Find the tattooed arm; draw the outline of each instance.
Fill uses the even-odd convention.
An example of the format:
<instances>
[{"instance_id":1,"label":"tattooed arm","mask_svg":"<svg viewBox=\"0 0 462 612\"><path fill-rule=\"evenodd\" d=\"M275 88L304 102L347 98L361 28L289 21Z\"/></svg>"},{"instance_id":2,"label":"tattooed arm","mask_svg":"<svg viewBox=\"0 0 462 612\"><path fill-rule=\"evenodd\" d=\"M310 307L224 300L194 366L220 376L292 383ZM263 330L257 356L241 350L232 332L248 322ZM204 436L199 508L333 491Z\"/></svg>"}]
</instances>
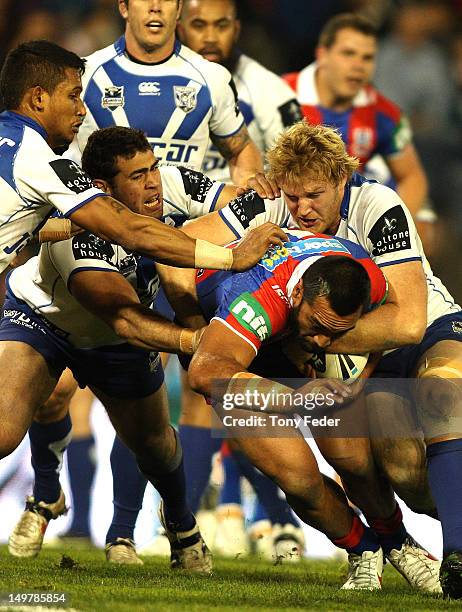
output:
<instances>
[{"instance_id":1,"label":"tattooed arm","mask_svg":"<svg viewBox=\"0 0 462 612\"><path fill-rule=\"evenodd\" d=\"M219 137L211 135L212 141L217 147L224 158L228 160L231 177L235 185L242 186L246 186L248 178L263 170L263 162L261 153L252 140L251 140L246 126L244 125L236 134L226 137Z\"/></svg>"}]
</instances>

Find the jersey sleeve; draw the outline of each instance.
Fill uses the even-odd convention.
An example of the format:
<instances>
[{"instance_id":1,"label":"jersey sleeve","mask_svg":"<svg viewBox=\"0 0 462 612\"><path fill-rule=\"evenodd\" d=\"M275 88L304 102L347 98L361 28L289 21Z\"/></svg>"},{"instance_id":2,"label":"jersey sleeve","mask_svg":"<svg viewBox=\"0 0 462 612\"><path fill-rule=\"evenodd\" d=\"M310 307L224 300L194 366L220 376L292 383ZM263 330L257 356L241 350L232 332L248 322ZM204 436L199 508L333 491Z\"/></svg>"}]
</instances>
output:
<instances>
[{"instance_id":1,"label":"jersey sleeve","mask_svg":"<svg viewBox=\"0 0 462 612\"><path fill-rule=\"evenodd\" d=\"M45 147L35 148L34 160L28 153L26 141L18 152L14 168L14 178L18 191L23 198L32 203L37 202L46 202L54 207L66 217L94 198L108 195L94 187L90 177L73 161L55 155Z\"/></svg>"},{"instance_id":2,"label":"jersey sleeve","mask_svg":"<svg viewBox=\"0 0 462 612\"><path fill-rule=\"evenodd\" d=\"M213 181L205 175L200 172L184 167L163 166L161 170L162 181L164 197L172 208L176 209L188 219L193 219L207 214L214 211L219 197L226 183Z\"/></svg>"},{"instance_id":3,"label":"jersey sleeve","mask_svg":"<svg viewBox=\"0 0 462 612\"><path fill-rule=\"evenodd\" d=\"M408 144L412 143L412 131L409 120L401 111L398 106L380 94L378 94L377 111L377 150L383 157L387 157L400 154L405 149Z\"/></svg>"},{"instance_id":4,"label":"jersey sleeve","mask_svg":"<svg viewBox=\"0 0 462 612\"><path fill-rule=\"evenodd\" d=\"M358 210L359 233L362 243L372 260L381 268L391 265L412 261L422 261L422 255L421 246L412 216L402 200L395 191L383 185L375 183L369 185L364 193L361 206Z\"/></svg>"},{"instance_id":5,"label":"jersey sleeve","mask_svg":"<svg viewBox=\"0 0 462 612\"><path fill-rule=\"evenodd\" d=\"M47 248L51 260L54 266L65 283L68 287L71 276L80 271L85 271L92 270L97 271L120 272L114 260L115 254L113 246L109 243L89 232L83 232L68 240L54 243L47 243L43 248Z\"/></svg>"},{"instance_id":6,"label":"jersey sleeve","mask_svg":"<svg viewBox=\"0 0 462 612\"><path fill-rule=\"evenodd\" d=\"M259 277L258 273L255 269L248 272L234 275L231 282L223 296L215 315L212 320L218 320L251 346L257 354L263 342L269 339L285 329L288 318L288 305L275 292L270 284L274 284Z\"/></svg>"},{"instance_id":7,"label":"jersey sleeve","mask_svg":"<svg viewBox=\"0 0 462 612\"><path fill-rule=\"evenodd\" d=\"M221 138L225 138L233 135L239 131L245 123L243 116L240 112L237 89L231 75L227 69L220 65L216 64L211 64L210 68L214 71L210 82L213 110L209 125L211 134Z\"/></svg>"},{"instance_id":8,"label":"jersey sleeve","mask_svg":"<svg viewBox=\"0 0 462 612\"><path fill-rule=\"evenodd\" d=\"M286 226L290 216L282 196L274 201L263 199L254 191L250 191L236 198L219 211L219 215L226 224L233 232L237 238L241 238L248 231L267 222L272 222L280 226Z\"/></svg>"}]
</instances>

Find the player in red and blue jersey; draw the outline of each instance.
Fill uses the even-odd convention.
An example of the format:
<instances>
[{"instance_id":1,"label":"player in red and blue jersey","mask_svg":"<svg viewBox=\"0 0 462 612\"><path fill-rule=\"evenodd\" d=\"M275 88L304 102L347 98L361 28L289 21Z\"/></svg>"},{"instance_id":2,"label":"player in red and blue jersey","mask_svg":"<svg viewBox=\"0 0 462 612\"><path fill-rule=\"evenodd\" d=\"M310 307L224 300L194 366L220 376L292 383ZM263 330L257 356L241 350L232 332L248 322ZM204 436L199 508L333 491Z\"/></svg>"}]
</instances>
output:
<instances>
[{"instance_id":1,"label":"player in red and blue jersey","mask_svg":"<svg viewBox=\"0 0 462 612\"><path fill-rule=\"evenodd\" d=\"M326 236L322 234L314 234L293 230L288 236L289 241L282 247L274 249L253 268L246 273L238 274L208 270L199 270L196 275L196 286L199 303L207 321L218 320L247 342L257 354L264 341L280 337L289 332L290 313L293 308L291 300L293 290L308 268L321 257L330 256L346 256L360 262L368 273L371 285L370 310L385 301L387 290L386 279L378 267L372 261L362 247L346 239Z\"/></svg>"},{"instance_id":2,"label":"player in red and blue jersey","mask_svg":"<svg viewBox=\"0 0 462 612\"><path fill-rule=\"evenodd\" d=\"M324 124L338 129L349 153L360 160L362 169L377 153L383 158L396 185L396 189L415 218L427 199L427 181L412 141L412 134L408 120L396 104L384 96L370 84L374 70L377 47L377 33L375 27L363 17L346 13L335 16L328 21L321 33L316 54L316 61L297 73L286 74L284 78L295 91L305 117L311 124ZM417 219L424 219L422 211ZM424 228L419 227L421 235Z\"/></svg>"}]
</instances>

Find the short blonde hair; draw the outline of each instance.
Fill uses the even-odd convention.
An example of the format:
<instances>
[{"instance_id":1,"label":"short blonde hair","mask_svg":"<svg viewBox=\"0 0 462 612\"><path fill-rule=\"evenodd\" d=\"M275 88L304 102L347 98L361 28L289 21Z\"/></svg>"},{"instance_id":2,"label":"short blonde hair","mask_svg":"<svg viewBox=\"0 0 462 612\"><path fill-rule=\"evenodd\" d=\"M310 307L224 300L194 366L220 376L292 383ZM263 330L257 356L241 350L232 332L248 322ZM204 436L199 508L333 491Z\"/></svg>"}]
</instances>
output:
<instances>
[{"instance_id":1,"label":"short blonde hair","mask_svg":"<svg viewBox=\"0 0 462 612\"><path fill-rule=\"evenodd\" d=\"M269 165L269 177L280 185L285 184L294 185L305 179L324 180L336 186L346 177L348 181L361 163L358 159L349 155L338 131L324 125L312 125L304 121L300 121L281 133L267 153L267 158Z\"/></svg>"}]
</instances>

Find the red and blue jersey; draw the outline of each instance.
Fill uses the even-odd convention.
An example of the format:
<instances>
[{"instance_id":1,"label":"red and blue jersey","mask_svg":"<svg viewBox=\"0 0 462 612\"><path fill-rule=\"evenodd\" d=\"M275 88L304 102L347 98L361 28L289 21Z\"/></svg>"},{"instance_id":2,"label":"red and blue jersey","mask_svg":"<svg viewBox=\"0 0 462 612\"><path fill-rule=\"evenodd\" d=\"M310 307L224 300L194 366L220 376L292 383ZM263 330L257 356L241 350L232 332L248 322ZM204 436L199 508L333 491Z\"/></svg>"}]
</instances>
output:
<instances>
[{"instance_id":1,"label":"red and blue jersey","mask_svg":"<svg viewBox=\"0 0 462 612\"><path fill-rule=\"evenodd\" d=\"M292 230L288 236L288 241L281 247L272 248L251 270L241 273L206 270L199 270L196 274L196 285L199 302L205 318L209 321L214 319L218 320L251 345L257 353L263 342L288 332L289 315L292 308L291 297L294 288L310 265L321 257L339 255L353 258L361 263L368 273L371 283L371 308L376 307L385 300L387 292L387 284L383 274L361 246L346 239Z\"/></svg>"},{"instance_id":2,"label":"red and blue jersey","mask_svg":"<svg viewBox=\"0 0 462 612\"><path fill-rule=\"evenodd\" d=\"M365 86L357 95L352 102L352 106L345 112L337 112L321 106L319 99L315 80L316 64L312 63L300 72L287 74L283 77L296 93L299 102L305 119L312 124L322 124L338 129L350 155L357 157L363 167L375 154L379 154L386 158L400 153L412 140L412 134L408 120L396 104L384 96L371 85Z\"/></svg>"}]
</instances>

